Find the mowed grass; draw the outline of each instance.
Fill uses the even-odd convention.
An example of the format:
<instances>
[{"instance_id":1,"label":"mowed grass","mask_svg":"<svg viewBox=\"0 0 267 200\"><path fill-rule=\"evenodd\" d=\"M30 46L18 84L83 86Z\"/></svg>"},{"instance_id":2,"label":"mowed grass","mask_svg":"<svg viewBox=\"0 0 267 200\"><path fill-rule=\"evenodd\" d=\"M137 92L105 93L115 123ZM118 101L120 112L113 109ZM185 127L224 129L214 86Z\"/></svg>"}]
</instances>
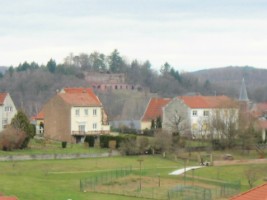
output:
<instances>
[{"instance_id":1,"label":"mowed grass","mask_svg":"<svg viewBox=\"0 0 267 200\"><path fill-rule=\"evenodd\" d=\"M20 200L43 199L67 200L70 199L74 200L77 199L82 200L89 199L104 200L123 199L128 200L137 198L117 195L101 194L100 193L80 192L79 181L84 178L94 176L101 173L127 166L132 166L132 167L138 175L139 173L140 166L137 160L141 158L137 156L130 156L126 157L119 157L97 158L70 160L57 160L35 161L0 162L0 192L1 192L7 195L16 195ZM245 178L244 171L251 166L246 165L240 165L236 166L205 167L201 169L195 170L194 175L196 178L209 179L219 179L229 181L241 180L242 188L243 191L248 189L247 179ZM177 176L170 176L167 174L179 168L183 168L183 161L173 161L165 159L159 156L142 156L142 175L153 177L160 175L162 178L175 179ZM267 174L262 174L262 178L257 181L257 185L262 183L264 178ZM262 165L254 165L260 169L265 169L267 165L260 164ZM192 173L188 171L187 175L192 175Z\"/></svg>"},{"instance_id":2,"label":"mowed grass","mask_svg":"<svg viewBox=\"0 0 267 200\"><path fill-rule=\"evenodd\" d=\"M138 199L124 196L93 193L86 193L80 192L79 183L80 179L87 177L94 176L105 171L111 170L126 166L132 166L134 170L139 171L139 162L136 160L140 157L111 157L109 158L96 158L72 160L57 160L35 161L0 162L0 191L7 195L16 195L20 200L41 199L53 199L58 200L77 199L81 200L86 199L101 199L106 200L119 199ZM154 176L160 173L165 176L172 170L182 167L179 163L168 160L155 156L146 156L141 158L144 160L142 164L143 174Z\"/></svg>"}]
</instances>

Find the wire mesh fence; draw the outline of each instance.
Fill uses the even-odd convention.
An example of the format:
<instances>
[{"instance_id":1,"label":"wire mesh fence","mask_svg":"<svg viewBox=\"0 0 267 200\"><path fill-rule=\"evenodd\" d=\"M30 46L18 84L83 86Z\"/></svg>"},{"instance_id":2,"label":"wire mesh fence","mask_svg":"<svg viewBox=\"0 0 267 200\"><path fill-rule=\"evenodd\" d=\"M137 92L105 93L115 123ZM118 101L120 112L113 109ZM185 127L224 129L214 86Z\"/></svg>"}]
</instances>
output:
<instances>
[{"instance_id":1,"label":"wire mesh fence","mask_svg":"<svg viewBox=\"0 0 267 200\"><path fill-rule=\"evenodd\" d=\"M220 180L203 179L199 179L192 177L188 177L178 176L177 179L169 179L165 177L160 178L160 176L149 177L143 176L138 172L132 170L132 167L124 167L116 170L100 173L97 175L80 180L80 190L84 192L93 192L113 194L119 195L153 199L172 200L213 200L228 197L238 193L240 190L240 181L227 182Z\"/></svg>"},{"instance_id":2,"label":"wire mesh fence","mask_svg":"<svg viewBox=\"0 0 267 200\"><path fill-rule=\"evenodd\" d=\"M80 180L80 191L94 191L96 190L96 186L109 183L119 178L127 176L132 173L132 168L130 165L129 167L125 167L117 169L110 171L104 172L100 174Z\"/></svg>"},{"instance_id":3,"label":"wire mesh fence","mask_svg":"<svg viewBox=\"0 0 267 200\"><path fill-rule=\"evenodd\" d=\"M203 179L201 180L197 179L180 177L181 181L182 179L184 183L184 185L178 185L168 191L168 199L171 200L177 200L175 199L184 200L214 200L216 199L229 197L234 195L240 192L240 189L241 185L240 181L236 181L228 182L220 180L213 180ZM203 184L206 184L202 186L199 186Z\"/></svg>"}]
</instances>

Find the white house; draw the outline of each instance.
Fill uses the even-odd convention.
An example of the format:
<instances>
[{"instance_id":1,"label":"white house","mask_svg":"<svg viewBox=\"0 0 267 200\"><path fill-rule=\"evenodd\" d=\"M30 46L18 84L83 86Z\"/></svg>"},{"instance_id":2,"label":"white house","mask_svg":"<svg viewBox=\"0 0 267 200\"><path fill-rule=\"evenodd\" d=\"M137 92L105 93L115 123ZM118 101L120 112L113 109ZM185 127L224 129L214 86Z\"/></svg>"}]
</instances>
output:
<instances>
[{"instance_id":1,"label":"white house","mask_svg":"<svg viewBox=\"0 0 267 200\"><path fill-rule=\"evenodd\" d=\"M108 134L110 131L110 127L108 123L107 116L105 112L102 104L91 88L64 88L61 92L57 93L42 109L44 117L44 136L48 138L62 141L73 142L79 142L84 139L86 135L93 135Z\"/></svg>"},{"instance_id":2,"label":"white house","mask_svg":"<svg viewBox=\"0 0 267 200\"><path fill-rule=\"evenodd\" d=\"M12 118L16 115L17 111L17 110L12 99L9 94L10 93L0 93L0 131L2 131L7 125L11 123Z\"/></svg>"},{"instance_id":3,"label":"white house","mask_svg":"<svg viewBox=\"0 0 267 200\"><path fill-rule=\"evenodd\" d=\"M175 129L189 133L194 137L205 137L211 134L211 130L216 128L215 122L222 121L225 126L229 126L231 122L237 125L239 110L237 104L233 100L228 97L224 96L197 96L183 96L175 98L163 107L163 114L162 129L168 130L175 131ZM220 134L217 128L216 135Z\"/></svg>"}]
</instances>

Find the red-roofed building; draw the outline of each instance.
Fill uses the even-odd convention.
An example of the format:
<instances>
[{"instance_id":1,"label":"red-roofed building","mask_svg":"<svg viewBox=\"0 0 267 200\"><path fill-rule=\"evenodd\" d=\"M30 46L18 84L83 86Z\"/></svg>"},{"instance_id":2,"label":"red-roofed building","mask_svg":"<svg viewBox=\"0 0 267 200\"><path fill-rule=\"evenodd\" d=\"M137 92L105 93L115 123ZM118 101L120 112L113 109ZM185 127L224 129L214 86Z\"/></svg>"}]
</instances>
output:
<instances>
[{"instance_id":1,"label":"red-roofed building","mask_svg":"<svg viewBox=\"0 0 267 200\"><path fill-rule=\"evenodd\" d=\"M0 200L19 200L17 197L11 196L0 196Z\"/></svg>"},{"instance_id":2,"label":"red-roofed building","mask_svg":"<svg viewBox=\"0 0 267 200\"><path fill-rule=\"evenodd\" d=\"M17 111L17 110L13 101L9 94L10 93L0 93L0 131L2 131L7 125L11 123L12 118L16 115Z\"/></svg>"},{"instance_id":3,"label":"red-roofed building","mask_svg":"<svg viewBox=\"0 0 267 200\"><path fill-rule=\"evenodd\" d=\"M267 184L262 184L264 185L259 186L248 191L241 194L235 196L229 199L230 200L267 200Z\"/></svg>"},{"instance_id":4,"label":"red-roofed building","mask_svg":"<svg viewBox=\"0 0 267 200\"><path fill-rule=\"evenodd\" d=\"M151 98L144 113L144 114L141 119L141 130L150 129L151 129L152 124L152 120L156 121L159 116L162 120L163 111L163 107L167 105L171 100L171 98Z\"/></svg>"},{"instance_id":5,"label":"red-roofed building","mask_svg":"<svg viewBox=\"0 0 267 200\"><path fill-rule=\"evenodd\" d=\"M84 139L86 135L93 135L106 134L110 132L110 127L108 124L107 116L99 99L95 94L91 88L65 88L53 97L44 107L39 115L40 117L44 116L44 136L51 139L70 142L79 142Z\"/></svg>"},{"instance_id":6,"label":"red-roofed building","mask_svg":"<svg viewBox=\"0 0 267 200\"><path fill-rule=\"evenodd\" d=\"M228 97L224 96L203 96L200 95L196 96L183 96L171 99L173 100L164 106L163 111L163 115L162 128L173 132L177 131L181 132L182 131L187 134L191 134L192 137L205 137L210 133L210 129L212 120L219 117L226 123L231 120L231 122L237 122L238 118L238 106L233 100Z\"/></svg>"}]
</instances>

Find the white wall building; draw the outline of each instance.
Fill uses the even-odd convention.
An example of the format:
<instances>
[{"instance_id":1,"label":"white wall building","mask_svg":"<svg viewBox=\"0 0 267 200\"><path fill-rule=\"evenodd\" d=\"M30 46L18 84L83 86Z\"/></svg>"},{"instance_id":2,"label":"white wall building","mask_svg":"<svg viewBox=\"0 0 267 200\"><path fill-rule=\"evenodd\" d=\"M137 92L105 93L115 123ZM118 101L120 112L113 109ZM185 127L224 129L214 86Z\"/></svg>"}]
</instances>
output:
<instances>
[{"instance_id":1,"label":"white wall building","mask_svg":"<svg viewBox=\"0 0 267 200\"><path fill-rule=\"evenodd\" d=\"M17 110L12 99L9 94L10 93L0 93L0 131L2 131L6 126L10 124L13 117L17 114Z\"/></svg>"}]
</instances>

